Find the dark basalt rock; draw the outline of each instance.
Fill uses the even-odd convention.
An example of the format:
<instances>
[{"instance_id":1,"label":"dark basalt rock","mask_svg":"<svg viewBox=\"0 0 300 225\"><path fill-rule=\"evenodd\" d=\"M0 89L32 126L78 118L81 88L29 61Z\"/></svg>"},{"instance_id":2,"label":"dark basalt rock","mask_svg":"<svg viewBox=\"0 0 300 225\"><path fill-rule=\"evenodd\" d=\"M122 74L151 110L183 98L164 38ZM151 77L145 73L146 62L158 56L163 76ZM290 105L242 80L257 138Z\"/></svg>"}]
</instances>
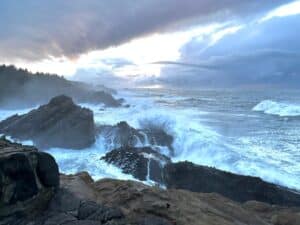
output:
<instances>
[{"instance_id":1,"label":"dark basalt rock","mask_svg":"<svg viewBox=\"0 0 300 225\"><path fill-rule=\"evenodd\" d=\"M172 145L174 140L173 136L172 136L168 134L162 129L144 129L142 130L147 136L148 140L151 145L165 146L168 147L169 151L170 151L170 155L174 155L174 150Z\"/></svg>"},{"instance_id":2,"label":"dark basalt rock","mask_svg":"<svg viewBox=\"0 0 300 225\"><path fill-rule=\"evenodd\" d=\"M137 148L133 147L123 147L118 149L113 150L105 155L102 159L109 163L121 168L124 173L133 175L136 178L143 181L147 180L148 178L153 181L160 183L162 182L162 170L165 164L170 163L170 159L167 157L148 147Z\"/></svg>"},{"instance_id":3,"label":"dark basalt rock","mask_svg":"<svg viewBox=\"0 0 300 225\"><path fill-rule=\"evenodd\" d=\"M95 132L93 114L91 110L75 105L70 97L62 95L54 98L46 105L41 106L37 109L33 110L26 114L22 115L15 115L1 122L0 123L0 132L20 140L32 140L38 147L43 148L58 147L65 148L80 149L88 147L94 143L95 139Z\"/></svg>"},{"instance_id":4,"label":"dark basalt rock","mask_svg":"<svg viewBox=\"0 0 300 225\"><path fill-rule=\"evenodd\" d=\"M210 193L218 193L235 201L242 202L253 200L284 206L300 206L300 194L264 181L256 177L244 176L230 173L204 166L199 166L189 162L181 162L177 163L167 164L164 168L164 181L167 188L184 189L195 192Z\"/></svg>"},{"instance_id":5,"label":"dark basalt rock","mask_svg":"<svg viewBox=\"0 0 300 225\"><path fill-rule=\"evenodd\" d=\"M35 148L12 143L2 137L0 140L0 222L2 217L13 216L17 214L26 214L28 213L33 214L44 207L51 198L59 186L59 174L58 167L53 157L46 153L38 152Z\"/></svg>"},{"instance_id":6,"label":"dark basalt rock","mask_svg":"<svg viewBox=\"0 0 300 225\"><path fill-rule=\"evenodd\" d=\"M103 125L99 127L98 128L98 133L105 138L108 148L113 148L111 149L127 146L133 147L137 145L139 142L144 143L145 141L145 136L137 130L130 126L124 121L123 121L113 126L109 125Z\"/></svg>"},{"instance_id":7,"label":"dark basalt rock","mask_svg":"<svg viewBox=\"0 0 300 225\"><path fill-rule=\"evenodd\" d=\"M134 147L140 144L149 144L157 146L166 146L170 150L171 156L173 153L173 149L172 145L173 141L173 137L165 132L164 130L157 127L148 127L144 129L136 129L128 125L128 122L122 121L115 125L102 125L97 128L99 134L104 137L108 146L108 149L113 149L117 148L131 146L129 147ZM147 139L149 143L145 143Z\"/></svg>"}]
</instances>

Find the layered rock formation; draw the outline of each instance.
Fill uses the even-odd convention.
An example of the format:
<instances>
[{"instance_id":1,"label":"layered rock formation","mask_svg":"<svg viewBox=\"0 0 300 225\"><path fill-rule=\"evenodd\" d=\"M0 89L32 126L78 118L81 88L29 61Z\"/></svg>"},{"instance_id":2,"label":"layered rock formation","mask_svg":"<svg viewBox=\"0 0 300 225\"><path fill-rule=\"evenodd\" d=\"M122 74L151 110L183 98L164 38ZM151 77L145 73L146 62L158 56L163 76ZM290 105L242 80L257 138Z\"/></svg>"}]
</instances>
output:
<instances>
[{"instance_id":1,"label":"layered rock formation","mask_svg":"<svg viewBox=\"0 0 300 225\"><path fill-rule=\"evenodd\" d=\"M70 97L62 95L51 99L49 103L29 112L29 113L22 115L15 115L1 122L0 123L0 133L8 135L20 140L32 140L36 146L42 148L59 147L63 148L80 149L88 147L94 143L95 139L95 132L93 114L91 110L77 106Z\"/></svg>"},{"instance_id":2,"label":"layered rock formation","mask_svg":"<svg viewBox=\"0 0 300 225\"><path fill-rule=\"evenodd\" d=\"M158 152L153 150L149 147L133 148L135 147L123 147L118 149L113 150L105 155L102 159L109 163L114 165L122 169L123 173L130 174L141 181L150 180L160 183L163 183L163 167L167 164L171 162L170 158L158 153Z\"/></svg>"}]
</instances>

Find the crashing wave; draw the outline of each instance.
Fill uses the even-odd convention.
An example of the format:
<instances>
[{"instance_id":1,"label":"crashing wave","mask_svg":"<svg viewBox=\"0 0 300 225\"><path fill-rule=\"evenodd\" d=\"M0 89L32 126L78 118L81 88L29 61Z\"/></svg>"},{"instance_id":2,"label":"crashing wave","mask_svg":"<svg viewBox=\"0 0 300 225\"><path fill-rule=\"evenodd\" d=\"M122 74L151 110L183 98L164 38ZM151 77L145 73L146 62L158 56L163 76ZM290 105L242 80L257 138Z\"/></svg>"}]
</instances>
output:
<instances>
[{"instance_id":1,"label":"crashing wave","mask_svg":"<svg viewBox=\"0 0 300 225\"><path fill-rule=\"evenodd\" d=\"M265 113L266 114L275 115L283 117L289 117L300 116L300 105L290 104L286 103L282 103L274 101L269 100L265 100L257 104L253 109L253 111L260 111Z\"/></svg>"}]
</instances>

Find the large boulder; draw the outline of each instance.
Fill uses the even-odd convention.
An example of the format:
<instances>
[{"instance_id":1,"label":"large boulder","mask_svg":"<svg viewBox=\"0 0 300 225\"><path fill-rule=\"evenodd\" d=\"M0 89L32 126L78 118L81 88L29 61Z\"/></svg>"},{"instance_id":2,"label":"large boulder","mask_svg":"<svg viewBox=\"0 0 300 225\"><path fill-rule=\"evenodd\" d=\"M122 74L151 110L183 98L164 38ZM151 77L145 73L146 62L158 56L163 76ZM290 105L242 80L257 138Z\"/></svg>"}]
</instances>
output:
<instances>
[{"instance_id":1,"label":"large boulder","mask_svg":"<svg viewBox=\"0 0 300 225\"><path fill-rule=\"evenodd\" d=\"M219 170L209 167L196 165L189 162L180 162L178 163L167 164L164 168L164 182L167 188L185 189L196 192L209 193L218 193L235 201L241 202L245 202L250 200L254 200L271 204L287 206L300 206L300 194L282 187L266 182L259 178L255 177L239 175Z\"/></svg>"},{"instance_id":2,"label":"large boulder","mask_svg":"<svg viewBox=\"0 0 300 225\"><path fill-rule=\"evenodd\" d=\"M167 157L154 150L149 147L143 147L139 148L131 147L122 147L111 151L107 153L102 159L109 163L121 168L124 173L134 175L132 176L142 181L149 180L156 181L154 182L162 183L163 179L162 173L164 165L172 161Z\"/></svg>"},{"instance_id":3,"label":"large boulder","mask_svg":"<svg viewBox=\"0 0 300 225\"><path fill-rule=\"evenodd\" d=\"M51 99L49 103L29 112L29 113L22 115L15 115L1 122L0 123L0 133L12 136L14 138L21 140L32 140L37 147L44 148L56 147L76 149L82 149L91 146L95 140L95 132L93 114L91 110L81 107L75 104L70 97L62 95Z\"/></svg>"},{"instance_id":4,"label":"large boulder","mask_svg":"<svg viewBox=\"0 0 300 225\"><path fill-rule=\"evenodd\" d=\"M36 148L12 143L2 137L0 140L0 220L5 217L17 215L34 215L40 210L47 207L47 204L50 200L59 186L59 172L58 167L53 157L46 153L42 152L38 152Z\"/></svg>"}]
</instances>

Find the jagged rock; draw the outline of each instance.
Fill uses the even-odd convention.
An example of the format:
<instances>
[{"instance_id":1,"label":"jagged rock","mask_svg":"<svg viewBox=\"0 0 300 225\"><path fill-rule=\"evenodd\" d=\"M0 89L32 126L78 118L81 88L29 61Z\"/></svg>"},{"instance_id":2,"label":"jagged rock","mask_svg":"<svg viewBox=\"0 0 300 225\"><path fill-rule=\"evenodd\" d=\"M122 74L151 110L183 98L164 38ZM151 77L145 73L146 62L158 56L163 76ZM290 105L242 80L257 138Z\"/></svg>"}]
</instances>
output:
<instances>
[{"instance_id":1,"label":"jagged rock","mask_svg":"<svg viewBox=\"0 0 300 225\"><path fill-rule=\"evenodd\" d=\"M122 121L115 125L102 125L97 128L99 134L105 139L108 149L113 149L121 147L134 147L142 145L149 144L159 146L163 146L167 147L170 151L171 155L173 154L173 149L172 145L173 141L173 137L165 132L164 130L154 126L148 126L142 129L136 129L132 127L125 121Z\"/></svg>"},{"instance_id":2,"label":"jagged rock","mask_svg":"<svg viewBox=\"0 0 300 225\"><path fill-rule=\"evenodd\" d=\"M174 140L173 136L169 134L162 128L158 126L150 125L149 125L144 128L141 131L145 133L147 137L148 141L151 145L164 146L165 146L169 149L171 157L172 156L174 155L174 149L172 145Z\"/></svg>"},{"instance_id":3,"label":"jagged rock","mask_svg":"<svg viewBox=\"0 0 300 225\"><path fill-rule=\"evenodd\" d=\"M234 174L227 172L204 166L200 166L189 162L180 162L178 163L167 164L164 168L164 182L168 189L169 188L184 189L196 192L213 193L213 192L218 193L235 201L242 202L253 200L274 204L286 206L300 206L300 194L264 181L259 178Z\"/></svg>"},{"instance_id":4,"label":"jagged rock","mask_svg":"<svg viewBox=\"0 0 300 225\"><path fill-rule=\"evenodd\" d=\"M142 133L128 125L125 121L123 121L113 126L109 125L103 125L98 127L98 133L105 138L106 144L109 146L107 147L112 149L121 147L126 146L132 146L130 147L136 146L139 142L144 143L145 139L145 138Z\"/></svg>"},{"instance_id":5,"label":"jagged rock","mask_svg":"<svg viewBox=\"0 0 300 225\"><path fill-rule=\"evenodd\" d=\"M121 168L124 173L133 175L137 179L144 181L148 179L161 183L163 179L162 174L162 170L165 164L170 162L169 158L148 147L135 148L133 147L123 147L118 149L113 150L105 155L102 159L109 163Z\"/></svg>"},{"instance_id":6,"label":"jagged rock","mask_svg":"<svg viewBox=\"0 0 300 225\"><path fill-rule=\"evenodd\" d=\"M58 147L65 148L80 149L88 147L94 143L95 139L95 132L93 114L91 110L75 105L71 98L62 95L54 98L46 105L41 106L37 109L33 110L26 114L22 115L15 115L1 122L0 123L0 132L20 140L32 140L38 147L43 148Z\"/></svg>"},{"instance_id":7,"label":"jagged rock","mask_svg":"<svg viewBox=\"0 0 300 225\"><path fill-rule=\"evenodd\" d=\"M40 152L35 148L12 143L2 137L0 140L0 218L22 214L31 216L46 207L52 196L59 186L59 174L58 167L53 157L46 153Z\"/></svg>"}]
</instances>

